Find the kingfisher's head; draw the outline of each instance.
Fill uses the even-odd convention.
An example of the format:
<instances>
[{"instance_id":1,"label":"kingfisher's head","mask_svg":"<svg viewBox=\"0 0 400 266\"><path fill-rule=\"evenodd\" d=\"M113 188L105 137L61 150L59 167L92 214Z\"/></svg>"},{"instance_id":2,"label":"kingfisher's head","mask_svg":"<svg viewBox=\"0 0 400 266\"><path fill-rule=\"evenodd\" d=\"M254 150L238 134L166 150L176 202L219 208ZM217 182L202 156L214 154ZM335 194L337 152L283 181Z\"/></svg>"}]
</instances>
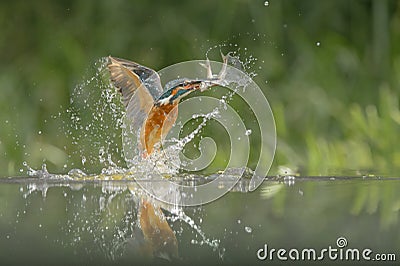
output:
<instances>
[{"instance_id":1,"label":"kingfisher's head","mask_svg":"<svg viewBox=\"0 0 400 266\"><path fill-rule=\"evenodd\" d=\"M183 81L178 84L165 91L155 103L155 105L161 106L171 104L175 105L176 104L184 97L188 95L190 93L195 90L201 89L202 85L202 81L196 80L193 81L187 80Z\"/></svg>"}]
</instances>

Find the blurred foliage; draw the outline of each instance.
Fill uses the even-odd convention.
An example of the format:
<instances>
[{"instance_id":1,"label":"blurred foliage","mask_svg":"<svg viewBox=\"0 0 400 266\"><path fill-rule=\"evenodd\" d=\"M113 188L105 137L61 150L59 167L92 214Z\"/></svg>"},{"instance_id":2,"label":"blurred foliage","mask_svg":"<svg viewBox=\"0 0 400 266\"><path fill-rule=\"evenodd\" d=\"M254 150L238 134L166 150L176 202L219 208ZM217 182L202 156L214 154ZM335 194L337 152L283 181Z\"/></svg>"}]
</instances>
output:
<instances>
[{"instance_id":1,"label":"blurred foliage","mask_svg":"<svg viewBox=\"0 0 400 266\"><path fill-rule=\"evenodd\" d=\"M48 163L50 171L64 171L72 143L62 131L71 92L86 74L91 64L100 58L110 54L135 61L156 69L185 60L204 59L207 50L217 45L227 45L222 48L228 51L238 45L243 58L253 55L258 60L251 66L257 74L255 81L263 88L275 114L278 139L277 153L272 174L282 165L312 175L336 173L343 170L365 171L380 174L393 174L400 169L400 154L397 149L400 121L399 98L400 76L400 5L398 1L381 0L297 1L260 1L229 0L219 1L158 1L53 1L43 0L30 2L16 0L0 2L0 24L2 33L0 37L0 109L0 172L2 176L19 174L23 160L38 168L44 159ZM210 55L214 60L220 60L214 50Z\"/></svg>"}]
</instances>

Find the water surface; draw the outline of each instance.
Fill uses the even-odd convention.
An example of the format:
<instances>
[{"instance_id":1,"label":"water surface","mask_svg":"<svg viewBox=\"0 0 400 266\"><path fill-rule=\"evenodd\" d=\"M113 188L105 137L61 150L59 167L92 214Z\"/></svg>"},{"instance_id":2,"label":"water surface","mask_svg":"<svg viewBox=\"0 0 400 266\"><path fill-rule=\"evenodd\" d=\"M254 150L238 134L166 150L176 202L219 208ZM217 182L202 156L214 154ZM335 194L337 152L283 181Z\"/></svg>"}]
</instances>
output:
<instances>
[{"instance_id":1,"label":"water surface","mask_svg":"<svg viewBox=\"0 0 400 266\"><path fill-rule=\"evenodd\" d=\"M347 240L347 248L370 249L375 253L393 253L400 259L399 213L400 207L400 178L360 177L271 177L266 179L261 187L253 192L246 192L247 181L243 180L237 185L234 191L211 203L200 207L187 207L183 209L187 219L165 211L166 216L177 237L179 248L179 259L172 262L200 264L207 262L214 264L277 263L278 259L259 261L256 252L267 244L269 248L299 249L312 248L319 250L329 246L337 247L336 241L341 237ZM54 180L43 178L3 178L0 187L0 250L0 261L10 264L49 262L71 264L77 263L96 264L133 264L138 261L152 263L165 261L159 258L147 258L133 238L136 233L133 228L137 218L137 198L140 192L135 181L94 181Z\"/></svg>"}]
</instances>

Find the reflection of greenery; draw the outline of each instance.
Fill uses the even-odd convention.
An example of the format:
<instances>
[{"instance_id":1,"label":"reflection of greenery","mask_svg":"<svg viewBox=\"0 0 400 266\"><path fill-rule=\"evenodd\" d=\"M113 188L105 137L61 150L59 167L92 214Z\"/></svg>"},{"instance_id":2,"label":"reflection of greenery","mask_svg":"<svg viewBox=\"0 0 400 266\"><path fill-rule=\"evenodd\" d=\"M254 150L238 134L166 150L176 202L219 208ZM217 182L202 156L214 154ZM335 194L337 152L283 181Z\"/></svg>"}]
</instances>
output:
<instances>
[{"instance_id":1,"label":"reflection of greenery","mask_svg":"<svg viewBox=\"0 0 400 266\"><path fill-rule=\"evenodd\" d=\"M275 182L272 183L268 183L262 187L261 193L261 197L264 199L272 199L273 197L273 207L272 211L275 215L279 216L283 215L284 212L286 193L285 189L283 189L285 185L283 183Z\"/></svg>"},{"instance_id":2,"label":"reflection of greenery","mask_svg":"<svg viewBox=\"0 0 400 266\"><path fill-rule=\"evenodd\" d=\"M261 193L261 197L267 199L274 197L277 193L279 193L283 186L285 185L282 183L277 182L275 183L268 183L268 185L262 187Z\"/></svg>"},{"instance_id":3,"label":"reflection of greenery","mask_svg":"<svg viewBox=\"0 0 400 266\"><path fill-rule=\"evenodd\" d=\"M381 184L378 186L370 184L367 184L363 186L359 186L357 189L354 201L351 207L351 213L355 215L359 215L363 210L370 214L374 213L379 212L381 220L381 225L385 228L398 222L400 211L400 198L398 193L398 189L392 182L388 181L385 183Z\"/></svg>"},{"instance_id":4,"label":"reflection of greenery","mask_svg":"<svg viewBox=\"0 0 400 266\"><path fill-rule=\"evenodd\" d=\"M101 1L38 1L32 2L4 1L0 4L2 36L0 46L2 51L0 63L1 110L0 115L0 162L1 176L18 174L24 160L34 167L39 167L43 159L47 159L50 171L66 171L63 166L72 146L60 129L65 118L64 112L69 103L69 92L81 79L86 68L97 59L111 54L134 60L157 69L176 62L193 59L204 59L206 51L215 44L228 44L223 50L234 50L237 43L244 59L251 53L259 59L253 67L258 74L254 80L264 88L275 115L279 141L274 169L281 165L299 169L300 173L317 174L328 174L337 169L364 169L378 172L393 173L400 168L400 154L396 149L399 121L398 95L400 66L399 2L395 1L271 1L267 7L260 1L177 2L172 1L155 4L145 1L137 3ZM215 60L219 60L218 49L214 49L209 55ZM79 168L80 162L79 156L73 159Z\"/></svg>"},{"instance_id":5,"label":"reflection of greenery","mask_svg":"<svg viewBox=\"0 0 400 266\"><path fill-rule=\"evenodd\" d=\"M319 180L311 181L300 181L294 186L299 187L297 191L292 191L283 182L267 181L261 188L260 194L262 199L273 201L272 202L273 207L271 211L275 215L279 217L287 213L286 210L291 208L292 201L294 196L299 195L304 198L309 205L322 206L327 209L336 208L330 205L341 205L346 202L345 206L340 208L346 211L346 215L351 214L355 216L362 216L363 214L374 215L380 217L379 228L387 229L397 224L400 216L400 196L398 192L398 180L379 180L374 177L365 177L363 180L357 178L345 181L323 181ZM318 201L328 201L321 205ZM340 213L336 210L332 210L333 213Z\"/></svg>"}]
</instances>

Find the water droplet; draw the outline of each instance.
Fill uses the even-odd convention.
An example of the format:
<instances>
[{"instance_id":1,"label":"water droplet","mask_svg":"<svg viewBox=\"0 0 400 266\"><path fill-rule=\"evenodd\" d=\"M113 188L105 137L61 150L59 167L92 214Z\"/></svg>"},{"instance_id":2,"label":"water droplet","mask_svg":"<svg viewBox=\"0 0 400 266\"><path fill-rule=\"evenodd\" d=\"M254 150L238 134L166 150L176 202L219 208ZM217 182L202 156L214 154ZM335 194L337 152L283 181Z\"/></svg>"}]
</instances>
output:
<instances>
[{"instance_id":1,"label":"water droplet","mask_svg":"<svg viewBox=\"0 0 400 266\"><path fill-rule=\"evenodd\" d=\"M319 46L322 44L318 41L317 43L316 41L316 45Z\"/></svg>"},{"instance_id":2,"label":"water droplet","mask_svg":"<svg viewBox=\"0 0 400 266\"><path fill-rule=\"evenodd\" d=\"M264 6L269 6L269 1L265 1L264 4Z\"/></svg>"},{"instance_id":3,"label":"water droplet","mask_svg":"<svg viewBox=\"0 0 400 266\"><path fill-rule=\"evenodd\" d=\"M247 129L249 130L246 130L245 135L248 136L252 134L252 130L251 129Z\"/></svg>"},{"instance_id":4,"label":"water droplet","mask_svg":"<svg viewBox=\"0 0 400 266\"><path fill-rule=\"evenodd\" d=\"M252 233L252 228L248 226L247 226L245 227L244 228L247 233Z\"/></svg>"},{"instance_id":5,"label":"water droplet","mask_svg":"<svg viewBox=\"0 0 400 266\"><path fill-rule=\"evenodd\" d=\"M237 223L240 224L241 222L240 218L238 221L237 219Z\"/></svg>"},{"instance_id":6,"label":"water droplet","mask_svg":"<svg viewBox=\"0 0 400 266\"><path fill-rule=\"evenodd\" d=\"M42 131L39 130L38 133L40 136L42 133Z\"/></svg>"}]
</instances>

